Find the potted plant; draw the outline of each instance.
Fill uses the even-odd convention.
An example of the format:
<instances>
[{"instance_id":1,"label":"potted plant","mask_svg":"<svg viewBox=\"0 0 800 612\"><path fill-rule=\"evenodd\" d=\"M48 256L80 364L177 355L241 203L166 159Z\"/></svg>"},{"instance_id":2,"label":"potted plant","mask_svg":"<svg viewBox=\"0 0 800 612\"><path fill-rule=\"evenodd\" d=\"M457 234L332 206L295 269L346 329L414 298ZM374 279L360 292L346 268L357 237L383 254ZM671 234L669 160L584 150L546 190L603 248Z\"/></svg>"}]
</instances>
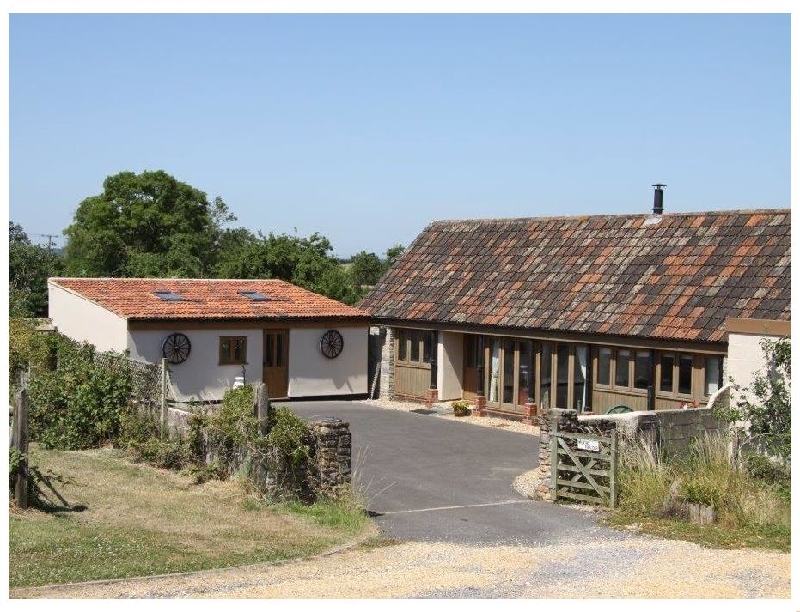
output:
<instances>
[{"instance_id":1,"label":"potted plant","mask_svg":"<svg viewBox=\"0 0 800 612\"><path fill-rule=\"evenodd\" d=\"M469 402L465 400L457 400L450 403L453 409L454 415L458 417L470 415L471 411L471 406Z\"/></svg>"}]
</instances>

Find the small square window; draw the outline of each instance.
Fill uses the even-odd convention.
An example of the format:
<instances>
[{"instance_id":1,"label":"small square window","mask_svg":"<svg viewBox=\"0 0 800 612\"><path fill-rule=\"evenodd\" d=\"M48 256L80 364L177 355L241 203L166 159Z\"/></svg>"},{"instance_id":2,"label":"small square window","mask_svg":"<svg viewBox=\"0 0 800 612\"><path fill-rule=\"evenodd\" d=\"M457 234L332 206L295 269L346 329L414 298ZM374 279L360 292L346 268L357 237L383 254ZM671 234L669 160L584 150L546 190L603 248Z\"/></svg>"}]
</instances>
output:
<instances>
[{"instance_id":1,"label":"small square window","mask_svg":"<svg viewBox=\"0 0 800 612\"><path fill-rule=\"evenodd\" d=\"M219 365L242 365L247 363L246 353L247 343L247 338L244 336L221 336L219 343Z\"/></svg>"}]
</instances>

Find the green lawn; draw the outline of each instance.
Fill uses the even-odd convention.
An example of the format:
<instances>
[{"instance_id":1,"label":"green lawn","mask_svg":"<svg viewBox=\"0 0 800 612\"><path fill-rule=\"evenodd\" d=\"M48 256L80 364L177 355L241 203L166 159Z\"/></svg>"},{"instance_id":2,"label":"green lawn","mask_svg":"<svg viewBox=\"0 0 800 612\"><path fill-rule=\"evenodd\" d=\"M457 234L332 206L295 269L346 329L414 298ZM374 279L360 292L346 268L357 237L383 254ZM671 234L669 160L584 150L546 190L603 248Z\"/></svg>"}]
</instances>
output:
<instances>
[{"instance_id":1,"label":"green lawn","mask_svg":"<svg viewBox=\"0 0 800 612\"><path fill-rule=\"evenodd\" d=\"M373 528L364 514L351 503L327 503L309 507L294 505L269 506L248 496L237 482L212 481L197 485L187 476L127 461L119 452L111 449L64 452L43 450L34 446L31 451L31 463L48 479L55 491L42 487L46 496L43 507L10 512L9 538L10 588L190 571L288 559L310 555L372 533Z\"/></svg>"}]
</instances>

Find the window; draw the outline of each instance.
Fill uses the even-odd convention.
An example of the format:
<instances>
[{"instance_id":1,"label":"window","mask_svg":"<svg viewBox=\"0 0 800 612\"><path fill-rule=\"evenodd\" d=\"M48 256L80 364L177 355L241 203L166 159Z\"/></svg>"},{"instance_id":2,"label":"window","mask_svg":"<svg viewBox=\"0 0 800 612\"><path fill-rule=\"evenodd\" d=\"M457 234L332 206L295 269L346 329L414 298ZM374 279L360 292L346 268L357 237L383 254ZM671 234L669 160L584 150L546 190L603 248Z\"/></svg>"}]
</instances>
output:
<instances>
[{"instance_id":1,"label":"window","mask_svg":"<svg viewBox=\"0 0 800 612\"><path fill-rule=\"evenodd\" d=\"M597 384L607 386L611 384L611 367L612 349L607 347L601 347L598 351Z\"/></svg>"},{"instance_id":2,"label":"window","mask_svg":"<svg viewBox=\"0 0 800 612\"><path fill-rule=\"evenodd\" d=\"M618 350L617 354L615 372L615 387L630 387L630 374L629 370L630 356L630 350Z\"/></svg>"},{"instance_id":3,"label":"window","mask_svg":"<svg viewBox=\"0 0 800 612\"><path fill-rule=\"evenodd\" d=\"M556 353L557 355L556 374L557 378L556 401L556 407L563 408L568 408L568 392L569 370L569 365L570 345L558 344Z\"/></svg>"},{"instance_id":4,"label":"window","mask_svg":"<svg viewBox=\"0 0 800 612\"><path fill-rule=\"evenodd\" d=\"M540 368L541 402L542 406L546 408L550 406L551 392L551 381L552 361L551 344L547 342L543 342L541 346Z\"/></svg>"},{"instance_id":5,"label":"window","mask_svg":"<svg viewBox=\"0 0 800 612\"><path fill-rule=\"evenodd\" d=\"M402 329L398 331L397 339L398 345L398 350L397 357L398 361L407 361L407 343L406 330Z\"/></svg>"},{"instance_id":6,"label":"window","mask_svg":"<svg viewBox=\"0 0 800 612\"><path fill-rule=\"evenodd\" d=\"M574 350L574 355L575 359L574 363L573 390L573 404L572 408L581 413L587 405L587 389L586 385L588 364L587 359L588 350L586 346L576 346Z\"/></svg>"},{"instance_id":7,"label":"window","mask_svg":"<svg viewBox=\"0 0 800 612\"><path fill-rule=\"evenodd\" d=\"M636 354L634 364L634 388L641 389L647 390L650 385L652 376L651 369L650 351L636 351Z\"/></svg>"},{"instance_id":8,"label":"window","mask_svg":"<svg viewBox=\"0 0 800 612\"><path fill-rule=\"evenodd\" d=\"M660 391L668 393L674 393L674 368L676 363L675 354L661 354L661 370Z\"/></svg>"},{"instance_id":9,"label":"window","mask_svg":"<svg viewBox=\"0 0 800 612\"><path fill-rule=\"evenodd\" d=\"M239 365L246 364L246 348L247 340L245 336L221 336L219 343L219 365Z\"/></svg>"},{"instance_id":10,"label":"window","mask_svg":"<svg viewBox=\"0 0 800 612\"><path fill-rule=\"evenodd\" d=\"M678 394L692 395L692 380L693 358L691 355L682 354L679 356L678 371Z\"/></svg>"},{"instance_id":11,"label":"window","mask_svg":"<svg viewBox=\"0 0 800 612\"><path fill-rule=\"evenodd\" d=\"M718 391L723 385L723 376L722 357L716 356L706 356L705 373L705 384L704 393L708 396L712 395Z\"/></svg>"},{"instance_id":12,"label":"window","mask_svg":"<svg viewBox=\"0 0 800 612\"><path fill-rule=\"evenodd\" d=\"M429 364L432 362L434 346L433 342L434 332L426 330L418 330L400 329L397 333L397 361L420 365L423 364Z\"/></svg>"}]
</instances>

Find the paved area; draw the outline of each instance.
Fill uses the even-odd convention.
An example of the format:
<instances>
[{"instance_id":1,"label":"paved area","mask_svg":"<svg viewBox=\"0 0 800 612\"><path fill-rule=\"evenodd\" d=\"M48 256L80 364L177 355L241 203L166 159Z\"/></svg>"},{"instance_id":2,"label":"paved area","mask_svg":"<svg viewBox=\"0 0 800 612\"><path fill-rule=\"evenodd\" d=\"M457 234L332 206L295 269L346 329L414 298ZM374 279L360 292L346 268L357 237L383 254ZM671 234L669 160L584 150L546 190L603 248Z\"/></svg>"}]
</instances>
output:
<instances>
[{"instance_id":1,"label":"paved area","mask_svg":"<svg viewBox=\"0 0 800 612\"><path fill-rule=\"evenodd\" d=\"M435 541L480 545L536 545L590 537L625 539L629 534L596 525L593 513L526 499L511 489L515 477L536 467L538 460L538 437L471 425L430 415L382 408L362 402L294 402L290 408L304 418L336 417L349 422L353 438L354 481L366 500L368 509L386 536L405 541Z\"/></svg>"}]
</instances>

